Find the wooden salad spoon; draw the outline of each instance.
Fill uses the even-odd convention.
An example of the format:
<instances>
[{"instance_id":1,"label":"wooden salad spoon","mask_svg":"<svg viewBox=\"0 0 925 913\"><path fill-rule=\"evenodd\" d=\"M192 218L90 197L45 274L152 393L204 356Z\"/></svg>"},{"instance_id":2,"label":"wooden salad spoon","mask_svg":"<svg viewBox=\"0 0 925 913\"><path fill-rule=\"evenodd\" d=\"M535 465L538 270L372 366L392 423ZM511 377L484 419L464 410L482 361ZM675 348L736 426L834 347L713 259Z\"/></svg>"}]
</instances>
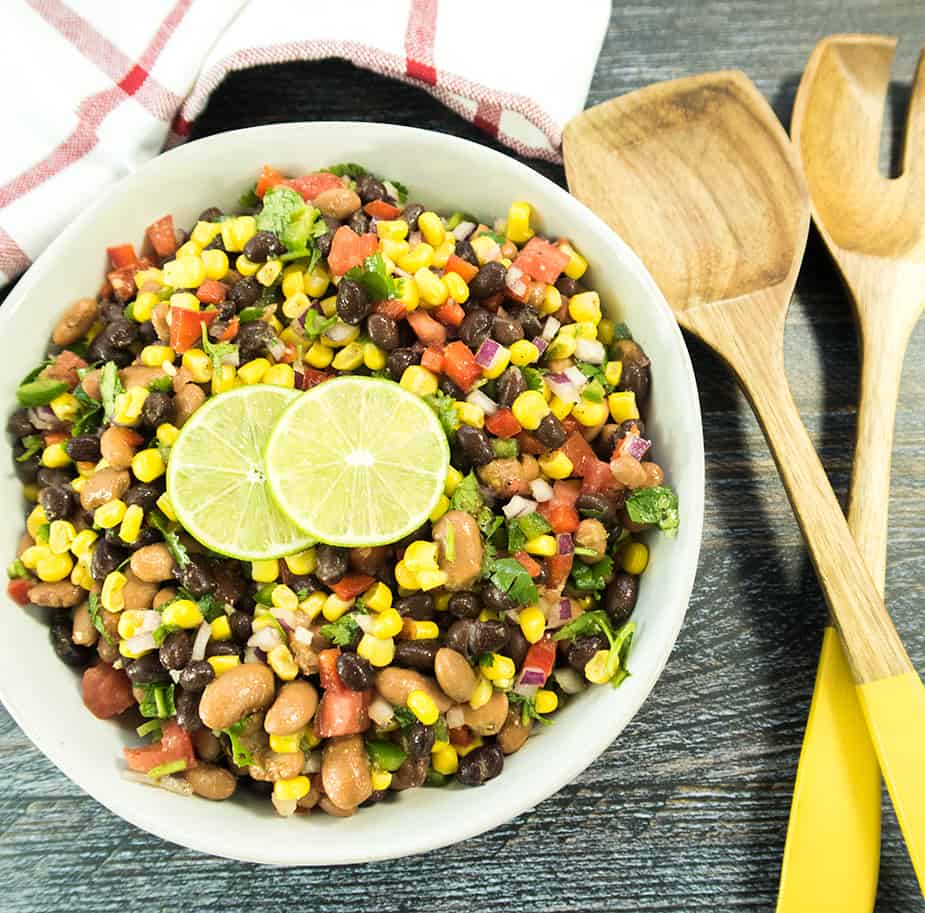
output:
<instances>
[{"instance_id":1,"label":"wooden salad spoon","mask_svg":"<svg viewBox=\"0 0 925 913\"><path fill-rule=\"evenodd\" d=\"M571 192L597 213L639 253L683 326L711 347L731 366L761 423L798 520L845 651L865 719L921 885L925 885L925 690L912 666L850 532L838 502L788 389L783 356L784 323L806 242L810 215L809 195L794 150L769 105L744 74L730 70L654 85L589 109L567 124L564 136L565 167ZM818 846L817 865L824 870L825 846ZM819 909L806 897L805 910Z\"/></svg>"},{"instance_id":2,"label":"wooden salad spoon","mask_svg":"<svg viewBox=\"0 0 925 913\"><path fill-rule=\"evenodd\" d=\"M835 35L815 46L800 84L791 121L791 136L810 189L814 221L840 270L853 302L861 349L861 375L857 433L847 523L881 595L885 586L891 453L904 353L914 327L925 306L925 55L920 60L907 122L902 175L890 180L878 172L881 127L896 39L871 35ZM831 909L846 913L870 913L875 903L879 861L881 786L875 754L861 734L864 720L853 694L843 652L830 626L826 631L797 776L782 869L777 913L798 913L804 909L807 890L824 890ZM829 864L820 875L817 854L819 845L827 845Z\"/></svg>"}]
</instances>

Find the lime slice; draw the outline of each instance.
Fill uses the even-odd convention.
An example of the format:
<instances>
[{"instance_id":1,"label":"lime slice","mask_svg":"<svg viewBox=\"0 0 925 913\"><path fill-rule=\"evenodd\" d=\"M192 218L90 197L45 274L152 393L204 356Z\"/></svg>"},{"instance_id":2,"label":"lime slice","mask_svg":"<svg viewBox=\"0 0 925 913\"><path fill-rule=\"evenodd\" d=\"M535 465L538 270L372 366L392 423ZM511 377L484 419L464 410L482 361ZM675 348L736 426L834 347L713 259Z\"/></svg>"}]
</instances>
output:
<instances>
[{"instance_id":1,"label":"lime slice","mask_svg":"<svg viewBox=\"0 0 925 913\"><path fill-rule=\"evenodd\" d=\"M203 404L184 425L169 457L167 475L167 492L179 522L194 538L213 551L242 560L254 561L290 554L305 548L313 542L279 510L267 487L263 453L275 423L287 407L301 395L297 391L269 385L250 385L212 397Z\"/></svg>"},{"instance_id":2,"label":"lime slice","mask_svg":"<svg viewBox=\"0 0 925 913\"><path fill-rule=\"evenodd\" d=\"M449 461L447 438L434 412L422 399L390 381L358 376L346 376L326 381L307 392L284 411L268 443L265 459L270 490L284 512L305 532L325 543L355 547L391 543L413 532L426 521L443 492Z\"/></svg>"}]
</instances>

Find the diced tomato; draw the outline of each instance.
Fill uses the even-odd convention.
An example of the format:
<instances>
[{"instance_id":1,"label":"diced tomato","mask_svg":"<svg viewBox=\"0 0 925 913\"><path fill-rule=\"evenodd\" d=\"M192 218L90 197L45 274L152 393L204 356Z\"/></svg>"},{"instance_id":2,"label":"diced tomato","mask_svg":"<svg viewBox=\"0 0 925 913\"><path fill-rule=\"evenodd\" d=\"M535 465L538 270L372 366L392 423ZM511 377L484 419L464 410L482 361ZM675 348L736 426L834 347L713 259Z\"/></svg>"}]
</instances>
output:
<instances>
[{"instance_id":1,"label":"diced tomato","mask_svg":"<svg viewBox=\"0 0 925 913\"><path fill-rule=\"evenodd\" d=\"M466 344L459 339L447 346L444 352L445 360L444 373L465 392L469 391L475 381L482 376L482 368L475 360L475 356Z\"/></svg>"},{"instance_id":2,"label":"diced tomato","mask_svg":"<svg viewBox=\"0 0 925 913\"><path fill-rule=\"evenodd\" d=\"M546 452L547 448L533 435L529 432L525 431L521 431L517 436L520 452L533 455L540 455Z\"/></svg>"},{"instance_id":3,"label":"diced tomato","mask_svg":"<svg viewBox=\"0 0 925 913\"><path fill-rule=\"evenodd\" d=\"M146 235L153 250L161 259L170 257L176 252L177 245L172 215L168 214L147 227Z\"/></svg>"},{"instance_id":4,"label":"diced tomato","mask_svg":"<svg viewBox=\"0 0 925 913\"><path fill-rule=\"evenodd\" d=\"M446 340L446 328L421 309L416 309L407 313L407 320L420 341L426 346L442 346ZM445 354L444 370L448 372L449 356Z\"/></svg>"},{"instance_id":5,"label":"diced tomato","mask_svg":"<svg viewBox=\"0 0 925 913\"><path fill-rule=\"evenodd\" d=\"M98 300L110 300L113 294L113 289L111 283L107 280L101 284L98 290L97 295Z\"/></svg>"},{"instance_id":6,"label":"diced tomato","mask_svg":"<svg viewBox=\"0 0 925 913\"><path fill-rule=\"evenodd\" d=\"M65 431L50 431L44 433L43 437L45 446L50 446L57 443L60 443L67 440L69 436Z\"/></svg>"},{"instance_id":7,"label":"diced tomato","mask_svg":"<svg viewBox=\"0 0 925 913\"><path fill-rule=\"evenodd\" d=\"M235 315L228 323L225 329L219 337L219 342L226 342L234 339L238 335L240 324L239 318Z\"/></svg>"},{"instance_id":8,"label":"diced tomato","mask_svg":"<svg viewBox=\"0 0 925 913\"><path fill-rule=\"evenodd\" d=\"M452 728L448 730L449 738L451 744L456 747L464 747L470 744L473 739L473 732L467 725Z\"/></svg>"},{"instance_id":9,"label":"diced tomato","mask_svg":"<svg viewBox=\"0 0 925 913\"><path fill-rule=\"evenodd\" d=\"M351 574L347 574L330 587L341 600L347 601L355 598L368 589L375 583L375 578L366 574L355 573Z\"/></svg>"},{"instance_id":10,"label":"diced tomato","mask_svg":"<svg viewBox=\"0 0 925 913\"><path fill-rule=\"evenodd\" d=\"M322 689L334 691L344 690L345 686L341 680L336 670L336 663L341 651L339 647L321 650L318 655L320 682Z\"/></svg>"},{"instance_id":11,"label":"diced tomato","mask_svg":"<svg viewBox=\"0 0 925 913\"><path fill-rule=\"evenodd\" d=\"M445 272L452 272L458 274L462 279L468 283L473 279L478 272L478 267L473 265L455 254L451 254L447 261L445 268Z\"/></svg>"},{"instance_id":12,"label":"diced tomato","mask_svg":"<svg viewBox=\"0 0 925 913\"><path fill-rule=\"evenodd\" d=\"M535 236L530 239L514 260L512 265L517 267L533 279L545 283L554 284L569 261L569 256L549 242Z\"/></svg>"},{"instance_id":13,"label":"diced tomato","mask_svg":"<svg viewBox=\"0 0 925 913\"><path fill-rule=\"evenodd\" d=\"M527 652L522 665L522 669L528 668L537 670L543 675L544 683L551 673L554 665L557 652L557 645L547 633L540 641L531 645Z\"/></svg>"},{"instance_id":14,"label":"diced tomato","mask_svg":"<svg viewBox=\"0 0 925 913\"><path fill-rule=\"evenodd\" d=\"M436 346L430 346L422 353L421 362L421 366L437 374L442 373L444 365L444 356L442 350Z\"/></svg>"},{"instance_id":15,"label":"diced tomato","mask_svg":"<svg viewBox=\"0 0 925 913\"><path fill-rule=\"evenodd\" d=\"M355 266L361 265L367 257L375 253L378 245L377 237L372 234L359 235L346 225L342 225L338 228L333 237L327 263L334 275L342 275Z\"/></svg>"},{"instance_id":16,"label":"diced tomato","mask_svg":"<svg viewBox=\"0 0 925 913\"><path fill-rule=\"evenodd\" d=\"M79 380L78 370L87 367L87 362L70 350L65 349L55 358L54 363L43 370L40 376L47 378L63 381L72 389L76 386Z\"/></svg>"},{"instance_id":17,"label":"diced tomato","mask_svg":"<svg viewBox=\"0 0 925 913\"><path fill-rule=\"evenodd\" d=\"M183 353L191 347L202 338L202 325L208 326L218 317L218 310L194 311L185 308L171 307L170 312L170 332L169 337L170 347L177 353Z\"/></svg>"},{"instance_id":18,"label":"diced tomato","mask_svg":"<svg viewBox=\"0 0 925 913\"><path fill-rule=\"evenodd\" d=\"M574 507L567 504L558 503L554 500L540 503L537 510L550 524L554 533L570 533L575 531L578 527L580 520L578 512Z\"/></svg>"},{"instance_id":19,"label":"diced tomato","mask_svg":"<svg viewBox=\"0 0 925 913\"><path fill-rule=\"evenodd\" d=\"M135 296L136 288L134 277L139 268L133 264L110 271L107 275L108 280L111 285L115 297L121 302L126 302Z\"/></svg>"},{"instance_id":20,"label":"diced tomato","mask_svg":"<svg viewBox=\"0 0 925 913\"><path fill-rule=\"evenodd\" d=\"M368 706L370 695L370 691L353 691L342 687L340 691L326 690L319 704L315 721L315 734L320 738L326 738L360 733L369 728Z\"/></svg>"},{"instance_id":21,"label":"diced tomato","mask_svg":"<svg viewBox=\"0 0 925 913\"><path fill-rule=\"evenodd\" d=\"M335 188L340 188L344 186L342 179L335 175L328 172L316 172L280 182L284 185L296 191L307 201L312 201L324 191Z\"/></svg>"},{"instance_id":22,"label":"diced tomato","mask_svg":"<svg viewBox=\"0 0 925 913\"><path fill-rule=\"evenodd\" d=\"M262 169L256 184L255 192L257 197L262 199L267 190L284 182L286 177L281 172L266 163Z\"/></svg>"},{"instance_id":23,"label":"diced tomato","mask_svg":"<svg viewBox=\"0 0 925 913\"><path fill-rule=\"evenodd\" d=\"M396 220L402 212L399 208L383 200L375 200L366 204L363 208L368 215L382 220Z\"/></svg>"},{"instance_id":24,"label":"diced tomato","mask_svg":"<svg viewBox=\"0 0 925 913\"><path fill-rule=\"evenodd\" d=\"M584 475L582 486L582 493L605 493L617 491L620 487L610 469L610 463L596 459L586 461L584 468Z\"/></svg>"},{"instance_id":25,"label":"diced tomato","mask_svg":"<svg viewBox=\"0 0 925 913\"><path fill-rule=\"evenodd\" d=\"M107 719L120 714L135 704L130 680L124 670L117 670L111 665L102 662L85 670L82 679L82 695L84 703L91 712L100 719Z\"/></svg>"},{"instance_id":26,"label":"diced tomato","mask_svg":"<svg viewBox=\"0 0 925 913\"><path fill-rule=\"evenodd\" d=\"M529 299L533 282L525 273L519 275L513 272L514 268L513 263L505 279L504 296L519 303L526 303Z\"/></svg>"},{"instance_id":27,"label":"diced tomato","mask_svg":"<svg viewBox=\"0 0 925 913\"><path fill-rule=\"evenodd\" d=\"M29 604L28 592L31 587L35 585L35 581L29 578L16 578L8 581L7 588L8 596L20 605L24 606Z\"/></svg>"},{"instance_id":28,"label":"diced tomato","mask_svg":"<svg viewBox=\"0 0 925 913\"><path fill-rule=\"evenodd\" d=\"M580 432L575 431L570 434L561 448L573 465L573 476L583 476L586 464L597 459L592 449Z\"/></svg>"},{"instance_id":29,"label":"diced tomato","mask_svg":"<svg viewBox=\"0 0 925 913\"><path fill-rule=\"evenodd\" d=\"M296 360L298 353L297 348L292 344L286 344L282 354L278 360L282 363L291 364Z\"/></svg>"},{"instance_id":30,"label":"diced tomato","mask_svg":"<svg viewBox=\"0 0 925 913\"><path fill-rule=\"evenodd\" d=\"M554 589L564 585L571 571L573 560L573 554L551 556L547 560L548 573L547 585Z\"/></svg>"},{"instance_id":31,"label":"diced tomato","mask_svg":"<svg viewBox=\"0 0 925 913\"><path fill-rule=\"evenodd\" d=\"M537 577L541 571L541 567L526 551L519 551L514 554L514 557L527 572L531 578Z\"/></svg>"},{"instance_id":32,"label":"diced tomato","mask_svg":"<svg viewBox=\"0 0 925 913\"><path fill-rule=\"evenodd\" d=\"M311 389L320 383L331 378L334 375L308 367L301 368L301 378L300 389L305 390Z\"/></svg>"},{"instance_id":33,"label":"diced tomato","mask_svg":"<svg viewBox=\"0 0 925 913\"><path fill-rule=\"evenodd\" d=\"M408 312L404 303L395 299L388 300L377 302L373 305L374 312L389 317L394 320L400 320L405 318Z\"/></svg>"},{"instance_id":34,"label":"diced tomato","mask_svg":"<svg viewBox=\"0 0 925 913\"><path fill-rule=\"evenodd\" d=\"M452 301L445 304L436 309L434 313L437 319L443 324L456 327L460 326L465 317L465 311L459 303Z\"/></svg>"},{"instance_id":35,"label":"diced tomato","mask_svg":"<svg viewBox=\"0 0 925 913\"><path fill-rule=\"evenodd\" d=\"M138 260L133 244L124 244L107 247L107 253L109 257L111 265L114 270L134 265Z\"/></svg>"},{"instance_id":36,"label":"diced tomato","mask_svg":"<svg viewBox=\"0 0 925 913\"><path fill-rule=\"evenodd\" d=\"M219 281L211 279L205 279L195 292L196 296L202 303L209 304L217 304L225 300L228 291L228 287Z\"/></svg>"},{"instance_id":37,"label":"diced tomato","mask_svg":"<svg viewBox=\"0 0 925 913\"><path fill-rule=\"evenodd\" d=\"M506 408L499 408L496 412L485 418L485 427L488 432L497 437L504 439L513 437L517 435L522 431L522 427L510 409Z\"/></svg>"},{"instance_id":38,"label":"diced tomato","mask_svg":"<svg viewBox=\"0 0 925 913\"><path fill-rule=\"evenodd\" d=\"M553 501L573 507L581 493L581 483L577 481L563 480L554 482L553 489L554 494Z\"/></svg>"},{"instance_id":39,"label":"diced tomato","mask_svg":"<svg viewBox=\"0 0 925 913\"><path fill-rule=\"evenodd\" d=\"M130 770L145 773L163 764L183 760L187 769L195 767L197 762L191 737L174 719L163 723L161 740L148 746L122 749L124 756Z\"/></svg>"}]
</instances>

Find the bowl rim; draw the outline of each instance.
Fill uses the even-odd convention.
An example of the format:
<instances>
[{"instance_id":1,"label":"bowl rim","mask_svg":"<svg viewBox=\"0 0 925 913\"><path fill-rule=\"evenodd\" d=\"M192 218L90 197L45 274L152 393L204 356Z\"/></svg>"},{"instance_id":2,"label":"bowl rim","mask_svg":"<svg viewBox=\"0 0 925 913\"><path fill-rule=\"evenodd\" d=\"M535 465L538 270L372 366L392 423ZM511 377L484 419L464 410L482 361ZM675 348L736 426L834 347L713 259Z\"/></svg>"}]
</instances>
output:
<instances>
[{"instance_id":1,"label":"bowl rim","mask_svg":"<svg viewBox=\"0 0 925 913\"><path fill-rule=\"evenodd\" d=\"M539 182L545 195L553 198L564 208L579 211L590 227L621 253L621 267L631 269L647 295L669 335L683 382L674 379L697 434L684 455L691 468L694 490L685 494L684 523L690 530L690 555L685 557L679 591L683 597L662 639L657 661L633 676L639 693L629 706L626 718L592 729L585 749L558 764L555 774L520 782L517 789L505 791L498 802L466 817L467 825L458 820L449 837L406 833L391 845L340 853L338 859L307 859L306 854L319 849L310 841L286 841L276 847L243 847L226 840L219 848L188 832L169 814L154 816L110 796L84 776L83 769L73 764L74 748L56 741L45 728L33 723L8 692L0 675L0 699L16 723L40 751L69 779L114 814L153 836L212 856L279 866L301 866L359 864L408 856L455 844L508 822L558 792L595 762L640 710L660 678L684 622L698 567L703 527L705 488L705 460L701 412L696 378L683 335L664 296L635 251L595 213L553 181L520 160L482 144L440 131L377 122L307 121L268 124L224 132L185 143L151 159L107 189L50 243L20 280L0 309L0 336L11 326L42 276L55 265L59 250L132 184L187 157L200 157L207 149L218 153L228 138L245 134L265 134L268 138L285 131L366 131L407 137L409 143L461 145L468 148L480 169L496 166L520 172L530 182Z\"/></svg>"}]
</instances>

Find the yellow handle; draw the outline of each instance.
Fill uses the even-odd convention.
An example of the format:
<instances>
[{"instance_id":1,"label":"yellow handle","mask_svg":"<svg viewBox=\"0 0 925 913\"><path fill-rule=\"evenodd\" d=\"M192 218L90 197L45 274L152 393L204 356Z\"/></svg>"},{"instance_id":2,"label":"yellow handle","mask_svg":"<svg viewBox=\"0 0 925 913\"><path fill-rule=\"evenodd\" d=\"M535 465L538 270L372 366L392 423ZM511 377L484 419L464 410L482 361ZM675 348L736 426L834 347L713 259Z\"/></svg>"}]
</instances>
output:
<instances>
[{"instance_id":1,"label":"yellow handle","mask_svg":"<svg viewBox=\"0 0 925 913\"><path fill-rule=\"evenodd\" d=\"M922 892L925 897L925 687L914 671L857 686L857 690L884 779L888 788Z\"/></svg>"},{"instance_id":2,"label":"yellow handle","mask_svg":"<svg viewBox=\"0 0 925 913\"><path fill-rule=\"evenodd\" d=\"M880 843L880 773L846 659L834 629L826 627L815 686L798 768L782 866L777 913L871 913L876 897Z\"/></svg>"}]
</instances>

